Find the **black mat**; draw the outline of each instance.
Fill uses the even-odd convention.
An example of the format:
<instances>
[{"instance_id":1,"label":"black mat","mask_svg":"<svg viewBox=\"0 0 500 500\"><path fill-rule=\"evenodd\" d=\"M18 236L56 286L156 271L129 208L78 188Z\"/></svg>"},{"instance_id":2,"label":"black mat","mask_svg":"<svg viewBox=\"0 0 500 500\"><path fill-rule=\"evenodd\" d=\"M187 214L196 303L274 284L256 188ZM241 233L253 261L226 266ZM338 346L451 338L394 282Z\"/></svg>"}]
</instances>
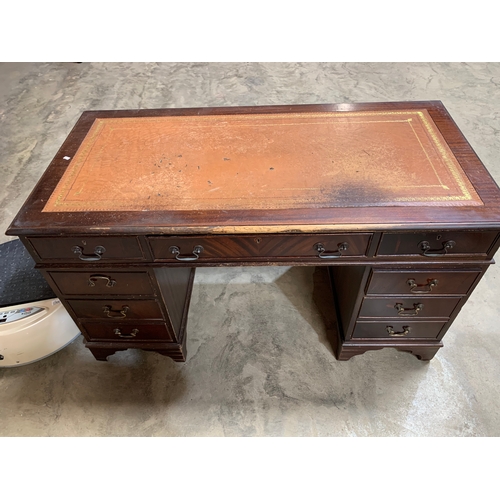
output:
<instances>
[{"instance_id":1,"label":"black mat","mask_svg":"<svg viewBox=\"0 0 500 500\"><path fill-rule=\"evenodd\" d=\"M0 244L0 307L14 306L27 303L53 298L57 297L56 296L46 281L38 270L34 269L35 263L19 239Z\"/></svg>"}]
</instances>

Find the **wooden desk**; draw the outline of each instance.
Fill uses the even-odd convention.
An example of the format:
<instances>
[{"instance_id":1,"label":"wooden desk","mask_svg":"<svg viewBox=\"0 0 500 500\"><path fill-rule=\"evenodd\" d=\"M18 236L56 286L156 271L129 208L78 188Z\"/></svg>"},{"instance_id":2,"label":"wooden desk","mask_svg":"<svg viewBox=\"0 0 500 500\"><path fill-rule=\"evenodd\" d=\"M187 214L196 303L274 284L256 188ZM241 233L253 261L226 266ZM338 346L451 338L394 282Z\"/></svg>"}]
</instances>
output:
<instances>
[{"instance_id":1,"label":"wooden desk","mask_svg":"<svg viewBox=\"0 0 500 500\"><path fill-rule=\"evenodd\" d=\"M54 290L80 328L93 355L102 360L114 352L130 348L152 350L184 362L186 355L186 323L195 266L288 265L329 266L339 322L336 356L343 361L368 350L393 347L428 361L442 345L442 338L490 264L500 244L500 190L440 102L428 102L112 111L85 111L6 233L19 236Z\"/></svg>"}]
</instances>

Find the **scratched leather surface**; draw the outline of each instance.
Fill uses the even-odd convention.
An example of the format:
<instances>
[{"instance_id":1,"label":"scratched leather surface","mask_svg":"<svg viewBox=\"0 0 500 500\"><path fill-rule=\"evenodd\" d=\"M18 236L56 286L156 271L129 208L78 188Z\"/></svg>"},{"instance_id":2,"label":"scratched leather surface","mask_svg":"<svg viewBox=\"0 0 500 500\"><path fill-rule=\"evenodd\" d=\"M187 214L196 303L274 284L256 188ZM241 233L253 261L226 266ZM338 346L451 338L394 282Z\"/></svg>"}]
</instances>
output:
<instances>
[{"instance_id":1,"label":"scratched leather surface","mask_svg":"<svg viewBox=\"0 0 500 500\"><path fill-rule=\"evenodd\" d=\"M461 205L480 205L481 201L426 111L402 111L200 116L96 119L43 211L190 210L211 210L309 208L348 206Z\"/></svg>"}]
</instances>

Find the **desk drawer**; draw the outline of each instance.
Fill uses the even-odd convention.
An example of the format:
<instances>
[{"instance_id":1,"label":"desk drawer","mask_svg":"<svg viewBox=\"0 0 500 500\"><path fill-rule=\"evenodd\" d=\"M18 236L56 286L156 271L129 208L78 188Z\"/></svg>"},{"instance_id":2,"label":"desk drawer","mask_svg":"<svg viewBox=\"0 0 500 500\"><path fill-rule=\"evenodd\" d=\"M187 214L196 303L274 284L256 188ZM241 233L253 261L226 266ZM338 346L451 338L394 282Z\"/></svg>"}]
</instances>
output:
<instances>
[{"instance_id":1,"label":"desk drawer","mask_svg":"<svg viewBox=\"0 0 500 500\"><path fill-rule=\"evenodd\" d=\"M32 237L28 239L38 255L42 260L47 262L58 261L81 263L90 263L121 260L126 261L131 261L144 260L143 252L137 237L133 236L122 236L118 237Z\"/></svg>"},{"instance_id":2,"label":"desk drawer","mask_svg":"<svg viewBox=\"0 0 500 500\"><path fill-rule=\"evenodd\" d=\"M135 320L136 319L164 319L158 302L154 300L112 300L106 299L104 300L68 300L67 302L75 313L77 317L81 318L102 319L113 321L127 319Z\"/></svg>"},{"instance_id":3,"label":"desk drawer","mask_svg":"<svg viewBox=\"0 0 500 500\"><path fill-rule=\"evenodd\" d=\"M121 272L113 270L103 269L96 269L92 272L79 272L51 271L47 273L55 283L63 295L69 296L75 295L154 295L154 290L148 272Z\"/></svg>"},{"instance_id":4,"label":"desk drawer","mask_svg":"<svg viewBox=\"0 0 500 500\"><path fill-rule=\"evenodd\" d=\"M422 297L400 298L401 297L387 298L367 297L363 300L359 315L360 318L380 317L403 318L425 318L434 317L449 318L461 299L459 298L430 298Z\"/></svg>"},{"instance_id":5,"label":"desk drawer","mask_svg":"<svg viewBox=\"0 0 500 500\"><path fill-rule=\"evenodd\" d=\"M479 274L478 270L457 271L440 269L436 270L418 270L412 269L395 271L385 270L373 270L367 289L367 294L401 295L402 294L418 296L427 295L447 294L466 295Z\"/></svg>"},{"instance_id":6,"label":"desk drawer","mask_svg":"<svg viewBox=\"0 0 500 500\"><path fill-rule=\"evenodd\" d=\"M83 332L88 340L101 341L120 341L132 343L134 342L149 341L174 342L164 324L158 324L134 322L125 323L121 322L107 323L103 323L83 322Z\"/></svg>"},{"instance_id":7,"label":"desk drawer","mask_svg":"<svg viewBox=\"0 0 500 500\"><path fill-rule=\"evenodd\" d=\"M440 258L448 256L469 254L486 256L488 253L498 233L495 231L442 231L437 232L395 233L384 233L381 240L377 253L377 255L418 255L428 258Z\"/></svg>"},{"instance_id":8,"label":"desk drawer","mask_svg":"<svg viewBox=\"0 0 500 500\"><path fill-rule=\"evenodd\" d=\"M378 338L386 340L389 339L395 340L399 339L420 338L436 339L447 322L434 322L398 321L391 320L383 322L371 322L357 321L352 338Z\"/></svg>"},{"instance_id":9,"label":"desk drawer","mask_svg":"<svg viewBox=\"0 0 500 500\"><path fill-rule=\"evenodd\" d=\"M226 260L251 257L255 258L304 257L316 257L320 259L336 259L346 257L362 257L366 254L372 233L352 233L350 234L266 235L244 236L225 236L185 237L169 236L161 237L151 236L149 240L154 258L158 260L181 261Z\"/></svg>"}]
</instances>

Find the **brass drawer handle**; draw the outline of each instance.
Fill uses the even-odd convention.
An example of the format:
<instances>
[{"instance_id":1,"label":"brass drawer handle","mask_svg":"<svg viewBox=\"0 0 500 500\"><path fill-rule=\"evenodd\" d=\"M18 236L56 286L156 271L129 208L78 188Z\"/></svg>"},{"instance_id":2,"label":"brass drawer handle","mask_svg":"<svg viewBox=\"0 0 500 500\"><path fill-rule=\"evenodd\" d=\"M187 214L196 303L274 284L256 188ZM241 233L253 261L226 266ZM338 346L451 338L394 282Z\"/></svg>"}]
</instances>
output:
<instances>
[{"instance_id":1,"label":"brass drawer handle","mask_svg":"<svg viewBox=\"0 0 500 500\"><path fill-rule=\"evenodd\" d=\"M424 308L423 304L419 303L415 303L413 304L413 308L404 308L402 303L396 303L394 307L398 311L398 315L401 316L417 316L419 312Z\"/></svg>"},{"instance_id":2,"label":"brass drawer handle","mask_svg":"<svg viewBox=\"0 0 500 500\"><path fill-rule=\"evenodd\" d=\"M419 294L428 293L432 292L434 287L435 287L439 284L437 279L429 279L427 280L427 284L423 285L418 285L414 279L408 279L407 282L410 288L410 292L412 293Z\"/></svg>"},{"instance_id":3,"label":"brass drawer handle","mask_svg":"<svg viewBox=\"0 0 500 500\"><path fill-rule=\"evenodd\" d=\"M169 252L175 255L176 260L181 261L195 261L197 260L204 249L201 245L196 245L198 246L195 246L192 253L195 256L181 256L179 247L175 246L171 246L169 249Z\"/></svg>"},{"instance_id":4,"label":"brass drawer handle","mask_svg":"<svg viewBox=\"0 0 500 500\"><path fill-rule=\"evenodd\" d=\"M89 278L88 282L88 286L93 287L97 286L96 285L97 280L106 280L107 282L105 286L108 287L113 287L116 283L116 281L107 276L103 275L91 275Z\"/></svg>"},{"instance_id":5,"label":"brass drawer handle","mask_svg":"<svg viewBox=\"0 0 500 500\"><path fill-rule=\"evenodd\" d=\"M386 329L387 333L392 337L402 337L406 336L410 333L411 329L411 327L407 326L403 326L403 331L401 332L395 332L392 326L387 326Z\"/></svg>"},{"instance_id":6,"label":"brass drawer handle","mask_svg":"<svg viewBox=\"0 0 500 500\"><path fill-rule=\"evenodd\" d=\"M318 253L318 257L324 259L334 259L339 258L343 255L342 252L345 252L349 248L349 244L347 242L343 242L338 244L338 250L326 253L327 251L322 243L315 243L314 248Z\"/></svg>"},{"instance_id":7,"label":"brass drawer handle","mask_svg":"<svg viewBox=\"0 0 500 500\"><path fill-rule=\"evenodd\" d=\"M129 310L129 306L122 306L122 308L120 311L112 310L111 306L105 306L103 307L103 311L107 316L109 318L114 318L121 317L125 318Z\"/></svg>"},{"instance_id":8,"label":"brass drawer handle","mask_svg":"<svg viewBox=\"0 0 500 500\"><path fill-rule=\"evenodd\" d=\"M122 333L120 329L117 328L113 330L114 334L120 337L120 338L124 338L128 339L136 337L136 336L139 332L139 330L135 328L129 333Z\"/></svg>"},{"instance_id":9,"label":"brass drawer handle","mask_svg":"<svg viewBox=\"0 0 500 500\"><path fill-rule=\"evenodd\" d=\"M447 254L447 251L453 248L456 244L456 241L450 240L442 243L442 249L431 249L430 243L427 241L423 241L419 243L419 249L423 252L422 255L429 257L441 257Z\"/></svg>"},{"instance_id":10,"label":"brass drawer handle","mask_svg":"<svg viewBox=\"0 0 500 500\"><path fill-rule=\"evenodd\" d=\"M84 248L79 246L75 246L71 249L75 255L76 253L81 261L98 261L101 259L102 255L106 250L103 246L96 246L94 249L94 254L89 255L83 253Z\"/></svg>"}]
</instances>

